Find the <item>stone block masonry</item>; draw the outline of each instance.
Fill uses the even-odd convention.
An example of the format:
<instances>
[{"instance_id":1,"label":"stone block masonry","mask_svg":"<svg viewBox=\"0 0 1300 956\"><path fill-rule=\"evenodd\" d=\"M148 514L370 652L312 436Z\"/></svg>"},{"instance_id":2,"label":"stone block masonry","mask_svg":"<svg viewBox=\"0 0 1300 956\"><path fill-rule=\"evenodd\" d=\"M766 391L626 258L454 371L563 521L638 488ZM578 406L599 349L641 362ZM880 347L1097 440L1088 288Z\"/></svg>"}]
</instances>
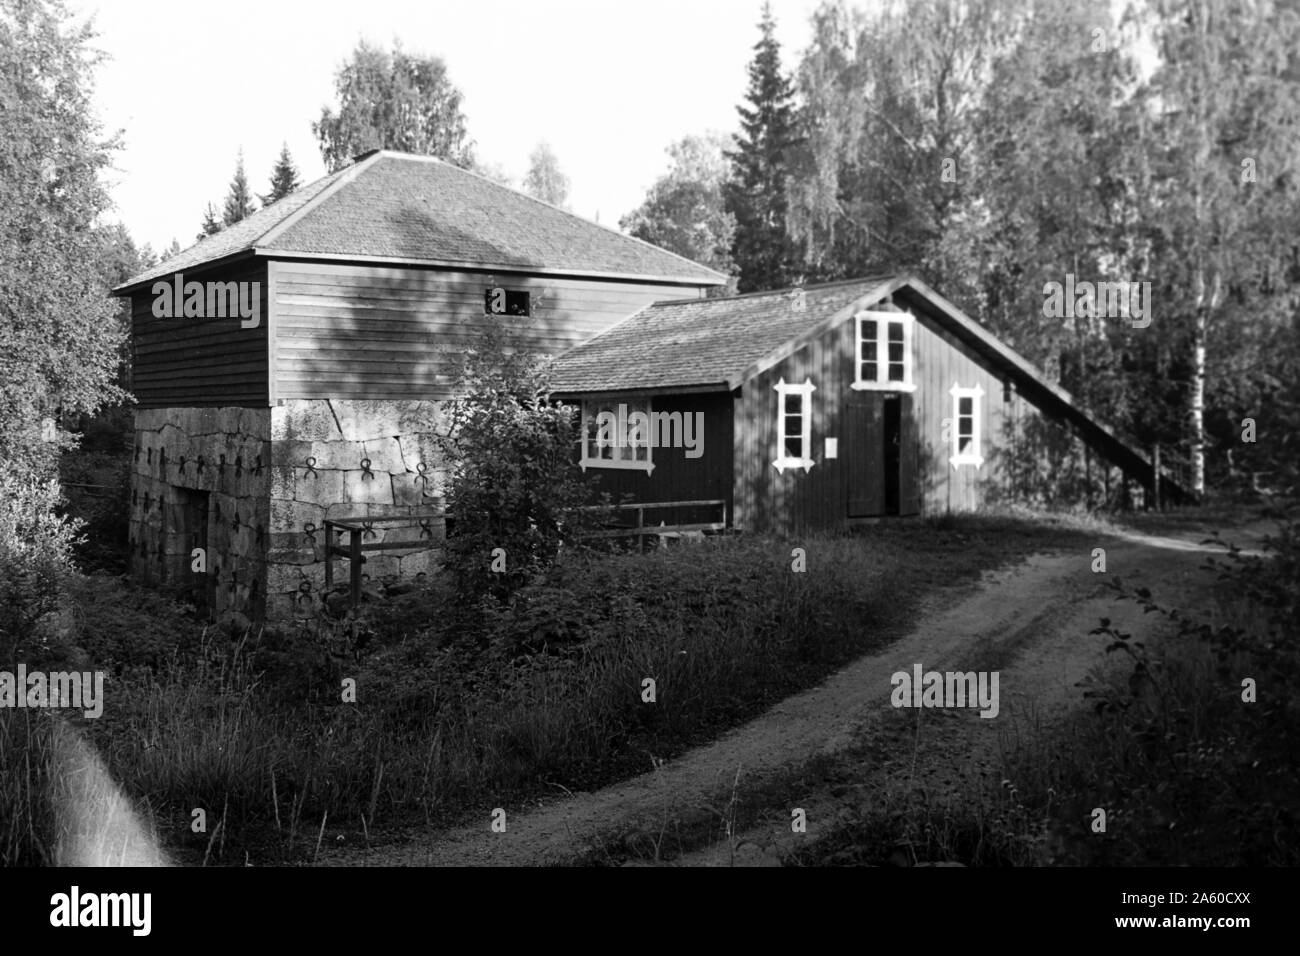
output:
<instances>
[{"instance_id":1,"label":"stone block masonry","mask_svg":"<svg viewBox=\"0 0 1300 956\"><path fill-rule=\"evenodd\" d=\"M271 485L269 490L273 551L268 572L268 617L283 619L311 612L324 586L324 521L352 517L412 516L412 528L376 528L365 541L409 541L412 548L367 554L362 580L372 586L395 579L412 579L432 573L441 562L443 525L432 521L423 533L416 515L442 508L444 472L438 453L437 436L446 425L439 402L385 401L294 400L271 409ZM346 561L336 563L337 581L347 581Z\"/></svg>"},{"instance_id":2,"label":"stone block masonry","mask_svg":"<svg viewBox=\"0 0 1300 956\"><path fill-rule=\"evenodd\" d=\"M410 543L411 548L368 554L364 574L370 585L434 573L443 555L443 524L436 521L421 529L418 515L443 507L445 472L439 457L437 437L446 424L438 402L295 400L270 408L172 408L136 412L130 526L131 572L141 582L174 588L225 622L277 621L314 615L324 590L324 520L347 517L412 516L412 528L377 527L365 540ZM191 571L191 551L205 546L209 570L205 577ZM335 565L341 581L347 581L345 560Z\"/></svg>"},{"instance_id":3,"label":"stone block masonry","mask_svg":"<svg viewBox=\"0 0 1300 956\"><path fill-rule=\"evenodd\" d=\"M270 527L269 503L270 473L270 409L229 408L150 409L137 411L135 418L129 537L132 576L144 583L169 587L212 612L220 621L236 614L255 620L265 611L266 542ZM207 555L207 573L203 576L192 571L192 550L202 547Z\"/></svg>"}]
</instances>

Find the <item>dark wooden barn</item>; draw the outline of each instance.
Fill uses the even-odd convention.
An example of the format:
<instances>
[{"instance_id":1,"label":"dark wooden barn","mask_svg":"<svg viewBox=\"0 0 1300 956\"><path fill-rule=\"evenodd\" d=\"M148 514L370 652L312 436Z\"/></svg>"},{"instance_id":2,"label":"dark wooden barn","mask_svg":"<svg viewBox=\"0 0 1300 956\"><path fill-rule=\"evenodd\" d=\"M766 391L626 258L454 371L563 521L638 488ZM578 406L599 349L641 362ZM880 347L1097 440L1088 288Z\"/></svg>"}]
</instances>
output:
<instances>
[{"instance_id":1,"label":"dark wooden barn","mask_svg":"<svg viewBox=\"0 0 1300 956\"><path fill-rule=\"evenodd\" d=\"M792 290L703 300L658 302L560 357L553 366L557 394L582 406L587 436L579 457L601 490L631 503L698 502L687 507L648 509L641 515L647 524L693 524L724 521L730 527L761 531L833 529L883 517L970 510L1001 500L1119 500L1150 487L1152 468L1145 456L1095 419L1015 352L914 276L884 276Z\"/></svg>"}]
</instances>

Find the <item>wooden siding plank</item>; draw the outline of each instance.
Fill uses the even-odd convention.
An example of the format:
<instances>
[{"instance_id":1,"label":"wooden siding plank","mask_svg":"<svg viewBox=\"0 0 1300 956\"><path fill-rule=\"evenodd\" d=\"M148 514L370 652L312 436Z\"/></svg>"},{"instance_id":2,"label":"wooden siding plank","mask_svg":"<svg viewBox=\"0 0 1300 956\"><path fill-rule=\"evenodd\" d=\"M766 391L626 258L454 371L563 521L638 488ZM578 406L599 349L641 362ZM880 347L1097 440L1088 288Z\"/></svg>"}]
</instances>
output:
<instances>
[{"instance_id":1,"label":"wooden siding plank","mask_svg":"<svg viewBox=\"0 0 1300 956\"><path fill-rule=\"evenodd\" d=\"M555 355L618 323L651 302L665 298L698 298L700 288L650 283L540 277L502 272L404 269L282 261L276 265L275 391L282 398L350 397L360 394L373 399L441 399L451 397L460 353L475 341L478 329L491 320L509 323L512 341L520 350ZM540 307L534 316L499 320L483 314L484 290L497 285L528 290L540 299Z\"/></svg>"},{"instance_id":2,"label":"wooden siding plank","mask_svg":"<svg viewBox=\"0 0 1300 956\"><path fill-rule=\"evenodd\" d=\"M215 319L155 318L152 313L154 298L151 285L132 295L133 353L132 389L140 408L235 405L249 407L265 407L268 403L268 333L269 297L265 262L241 261L226 267L193 274L194 282L259 282L259 326L243 329L239 318ZM158 281L173 281L170 275ZM183 273L189 282L192 274Z\"/></svg>"}]
</instances>

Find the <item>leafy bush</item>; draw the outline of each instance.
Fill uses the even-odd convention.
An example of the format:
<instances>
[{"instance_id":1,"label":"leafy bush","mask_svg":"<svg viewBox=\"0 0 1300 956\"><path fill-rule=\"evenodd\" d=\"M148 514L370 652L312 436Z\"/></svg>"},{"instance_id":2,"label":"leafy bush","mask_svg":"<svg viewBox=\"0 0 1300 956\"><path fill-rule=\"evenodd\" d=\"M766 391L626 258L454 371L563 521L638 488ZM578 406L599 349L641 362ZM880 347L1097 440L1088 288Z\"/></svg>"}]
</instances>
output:
<instances>
[{"instance_id":1,"label":"leafy bush","mask_svg":"<svg viewBox=\"0 0 1300 956\"><path fill-rule=\"evenodd\" d=\"M590 488L576 466L573 453L581 435L574 408L551 402L547 371L540 359L508 349L503 334L494 327L483 333L475 348L467 353L459 377L464 395L451 403L449 431L443 442L450 460L447 506L451 517L448 545L450 568L460 594L468 604L486 595L501 599L524 584L552 563L561 546L584 523L581 508L590 498Z\"/></svg>"},{"instance_id":2,"label":"leafy bush","mask_svg":"<svg viewBox=\"0 0 1300 956\"><path fill-rule=\"evenodd\" d=\"M72 566L72 549L78 542L79 524L57 516L55 510L61 498L57 480L43 478L28 469L12 466L0 469L0 650L5 658L32 650L33 632L39 620L57 612L62 585Z\"/></svg>"}]
</instances>

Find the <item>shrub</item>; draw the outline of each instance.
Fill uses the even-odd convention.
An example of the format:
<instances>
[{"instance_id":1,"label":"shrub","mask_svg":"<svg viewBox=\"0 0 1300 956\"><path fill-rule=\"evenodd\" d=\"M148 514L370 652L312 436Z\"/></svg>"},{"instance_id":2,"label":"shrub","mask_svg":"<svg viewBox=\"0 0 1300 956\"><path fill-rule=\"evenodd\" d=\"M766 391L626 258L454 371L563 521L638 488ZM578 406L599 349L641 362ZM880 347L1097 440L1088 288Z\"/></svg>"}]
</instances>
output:
<instances>
[{"instance_id":1,"label":"shrub","mask_svg":"<svg viewBox=\"0 0 1300 956\"><path fill-rule=\"evenodd\" d=\"M451 404L449 433L442 442L450 460L447 504L451 519L448 544L451 572L464 602L474 603L487 594L501 600L551 564L561 547L584 522L581 508L590 498L590 488L576 466L573 453L581 434L573 408L552 402L546 367L538 358L509 350L501 332L493 328L483 333L475 347L467 353L459 377L464 393Z\"/></svg>"},{"instance_id":2,"label":"shrub","mask_svg":"<svg viewBox=\"0 0 1300 956\"><path fill-rule=\"evenodd\" d=\"M55 515L61 496L57 479L44 478L30 470L12 466L0 468L0 649L6 658L29 649L33 630L40 619L57 611L62 584L72 565L72 549L78 542L79 524Z\"/></svg>"}]
</instances>

